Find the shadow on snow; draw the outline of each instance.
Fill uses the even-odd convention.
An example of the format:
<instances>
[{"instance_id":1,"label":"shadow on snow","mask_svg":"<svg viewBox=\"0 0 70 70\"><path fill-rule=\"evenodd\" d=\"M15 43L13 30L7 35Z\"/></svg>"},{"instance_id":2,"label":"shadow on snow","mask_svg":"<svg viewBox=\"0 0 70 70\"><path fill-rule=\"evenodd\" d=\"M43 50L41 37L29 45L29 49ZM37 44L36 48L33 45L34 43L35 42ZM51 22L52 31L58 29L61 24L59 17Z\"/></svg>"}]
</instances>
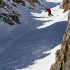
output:
<instances>
[{"instance_id":1,"label":"shadow on snow","mask_svg":"<svg viewBox=\"0 0 70 70\"><path fill-rule=\"evenodd\" d=\"M5 48L4 52L0 53L0 70L14 70L20 68L18 69L24 68L32 64L33 64L33 63L35 60L43 58L47 56L48 55L50 54L43 54L44 51L49 50L50 50L61 43L62 42L62 38L64 33L67 26L67 22L63 21L64 22L58 22L50 26L43 29L36 30L38 29L35 28L41 25L43 25L41 24L45 22L36 20L33 19L34 17L31 18L29 15L26 15L24 18L24 20L27 22L23 22L22 21L23 25L18 25L20 26L13 31L12 32L12 33L8 35L8 37L1 38L0 36L0 48L4 47ZM54 3L48 2L46 3L44 8L40 8L43 9L47 8L45 7L51 8L56 6L60 4L61 3ZM1 35L4 35L5 33L4 31L0 30ZM13 36L12 38L9 36ZM50 19L49 23L51 21ZM24 14L25 16L25 11Z\"/></svg>"},{"instance_id":2,"label":"shadow on snow","mask_svg":"<svg viewBox=\"0 0 70 70\"><path fill-rule=\"evenodd\" d=\"M62 38L66 28L67 24L68 23L64 21L62 22L58 22L46 28L37 30L37 29L32 30L26 33L22 38L22 36L18 39L20 40L18 40L11 46L3 53L0 55L0 70L15 70L17 68L23 68L28 66L29 65L33 64L33 63L35 60L43 58L47 56L48 55L50 54L43 54L43 51L50 50L61 43L62 42Z\"/></svg>"}]
</instances>

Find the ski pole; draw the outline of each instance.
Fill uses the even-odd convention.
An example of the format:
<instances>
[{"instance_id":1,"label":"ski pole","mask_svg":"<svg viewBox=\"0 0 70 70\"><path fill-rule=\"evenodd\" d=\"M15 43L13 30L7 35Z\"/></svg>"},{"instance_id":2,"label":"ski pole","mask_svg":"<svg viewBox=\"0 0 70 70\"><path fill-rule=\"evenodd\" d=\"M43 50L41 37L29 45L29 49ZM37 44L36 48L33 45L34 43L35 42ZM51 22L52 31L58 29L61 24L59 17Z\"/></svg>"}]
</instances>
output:
<instances>
[{"instance_id":1,"label":"ski pole","mask_svg":"<svg viewBox=\"0 0 70 70\"><path fill-rule=\"evenodd\" d=\"M44 19L45 17L45 10L44 12Z\"/></svg>"}]
</instances>

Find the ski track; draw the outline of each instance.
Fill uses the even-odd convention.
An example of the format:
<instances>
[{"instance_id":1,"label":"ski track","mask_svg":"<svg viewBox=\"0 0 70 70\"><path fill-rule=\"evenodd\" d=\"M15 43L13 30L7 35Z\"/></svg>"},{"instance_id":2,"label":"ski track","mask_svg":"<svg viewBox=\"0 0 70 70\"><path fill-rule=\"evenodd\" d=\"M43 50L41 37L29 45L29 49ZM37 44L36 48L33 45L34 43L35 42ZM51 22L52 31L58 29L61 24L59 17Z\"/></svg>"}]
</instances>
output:
<instances>
[{"instance_id":1,"label":"ski track","mask_svg":"<svg viewBox=\"0 0 70 70\"><path fill-rule=\"evenodd\" d=\"M59 9L60 5L54 8L50 9L54 11L52 13L55 16L47 17L48 16L47 13L45 13L45 17L43 17L44 14L43 14L44 12L41 13L41 14L38 15L38 13L32 13L32 15L36 16L37 18L33 18L37 20L40 20L40 21L46 21L46 23L43 23L43 25L41 25L41 26L37 27L37 29L41 29L41 28L44 28L47 27L57 22L60 22L60 21L66 21L68 16L67 16L68 15L69 11L66 12L66 13L63 13L63 10L62 9ZM41 18L40 18L41 15ZM54 10L54 9L56 9ZM59 12L60 11L60 12ZM56 13L56 14L55 13ZM38 17L39 17L39 18ZM47 17L47 18L46 17Z\"/></svg>"}]
</instances>

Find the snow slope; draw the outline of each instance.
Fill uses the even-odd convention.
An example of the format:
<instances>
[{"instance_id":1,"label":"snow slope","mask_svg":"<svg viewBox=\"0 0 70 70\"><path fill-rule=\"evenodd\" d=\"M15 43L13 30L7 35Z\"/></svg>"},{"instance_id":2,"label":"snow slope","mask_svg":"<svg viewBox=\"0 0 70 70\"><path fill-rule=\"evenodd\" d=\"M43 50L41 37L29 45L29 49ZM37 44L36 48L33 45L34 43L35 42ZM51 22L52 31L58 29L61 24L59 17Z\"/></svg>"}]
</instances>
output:
<instances>
[{"instance_id":1,"label":"snow slope","mask_svg":"<svg viewBox=\"0 0 70 70\"><path fill-rule=\"evenodd\" d=\"M48 32L51 35L51 34L57 36L59 39L62 29L64 29L64 26L66 26L67 23L66 21L67 21L67 17L68 17L68 12L65 13L63 13L63 10L59 8L60 5L58 5L50 9L52 10L52 13L54 16L51 17L48 17L48 13L45 13L43 10L41 13L33 13L33 12L30 13L34 16L36 17L34 18L35 20L40 20L40 21L47 21L42 24L42 25L37 27L37 29L44 29L50 27L50 28L54 27L55 24L55 30L52 29L50 29L50 31ZM50 54L49 55L43 58L34 61L34 64L29 66L27 68L23 68L23 69L17 69L17 70L50 70L51 65L55 62L55 52L56 52L56 50L60 49L61 45L58 45L59 43L56 45L56 48L55 45L54 46L55 48L53 48L52 50L48 51L46 53L44 52L45 54ZM56 3L56 2L58 3L61 2L61 0L59 1L58 0L46 0L47 2L55 2ZM58 34L58 31L60 34L58 36L56 35L55 34ZM57 31L56 33L54 33L56 29ZM49 30L47 29L46 33ZM52 37L49 37L49 39ZM48 40L49 42L52 42ZM55 43L52 43L51 45ZM60 24L60 27L59 24ZM51 33L54 33L54 34ZM47 42L47 39L46 39ZM54 39L53 39L54 42ZM47 45L47 46L49 46ZM51 5L52 6L52 5ZM46 17L47 17L47 18ZM65 25L64 24L65 24ZM58 30L57 29L58 29ZM51 31L51 32L50 32ZM47 37L48 38L48 37ZM56 38L55 38L56 39ZM56 41L57 42L57 41ZM49 47L50 47L50 46Z\"/></svg>"},{"instance_id":2,"label":"snow slope","mask_svg":"<svg viewBox=\"0 0 70 70\"><path fill-rule=\"evenodd\" d=\"M21 24L17 25L11 26L2 22L1 20L0 23L0 70L18 70L16 69L21 70L49 70L52 63L54 63L55 54L56 50L60 48L60 46L62 39L64 33L67 25L67 16L68 12L64 13L63 14L63 10L59 9L59 6L62 1L61 0L57 1L59 0L54 0L48 1L50 0L44 0L43 2L44 6L42 7L38 7L38 6L36 7L40 10L31 10L26 7L21 6L23 5L18 5L17 3L17 8L13 6L12 5L12 4L8 2L5 0L5 1L8 5L12 6L14 10L18 12L21 16L20 18L21 22ZM53 17L49 17L47 15L47 13L45 13L45 17L48 17L48 18L43 18L44 16L44 12L43 9L47 8L45 7L50 7L52 11ZM48 51L49 49L49 53L46 53L46 51ZM48 63L48 58L51 61L49 62ZM52 55L54 58L51 59Z\"/></svg>"},{"instance_id":3,"label":"snow slope","mask_svg":"<svg viewBox=\"0 0 70 70\"><path fill-rule=\"evenodd\" d=\"M19 70L46 70L44 69L49 70L50 70L51 65L55 62L55 54L56 50L60 49L60 46L62 45L58 45L58 46L51 50L47 52L44 52L44 54L50 53L51 54L46 57L38 60L34 62L34 64L29 66L28 68L20 69L16 69Z\"/></svg>"}]
</instances>

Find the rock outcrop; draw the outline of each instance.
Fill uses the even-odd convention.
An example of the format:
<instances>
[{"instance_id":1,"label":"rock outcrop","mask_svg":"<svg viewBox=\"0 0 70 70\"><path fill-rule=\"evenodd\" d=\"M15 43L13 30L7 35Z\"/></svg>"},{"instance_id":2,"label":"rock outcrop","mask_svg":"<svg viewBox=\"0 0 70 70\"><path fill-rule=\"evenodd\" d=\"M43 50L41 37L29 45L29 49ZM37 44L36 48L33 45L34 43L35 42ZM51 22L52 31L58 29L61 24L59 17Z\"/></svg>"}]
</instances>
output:
<instances>
[{"instance_id":1,"label":"rock outcrop","mask_svg":"<svg viewBox=\"0 0 70 70\"><path fill-rule=\"evenodd\" d=\"M36 3L40 5L40 4L39 0L25 0L28 2L33 6L35 6L34 2L35 3Z\"/></svg>"},{"instance_id":2,"label":"rock outcrop","mask_svg":"<svg viewBox=\"0 0 70 70\"><path fill-rule=\"evenodd\" d=\"M57 50L56 55L56 59L54 64L52 65L50 70L70 70L70 13L69 11L68 20L68 24L65 34L64 34L62 43L61 48L60 50ZM70 10L70 0L63 0L63 2L61 6L60 6L63 10L64 8L64 12Z\"/></svg>"},{"instance_id":3,"label":"rock outcrop","mask_svg":"<svg viewBox=\"0 0 70 70\"><path fill-rule=\"evenodd\" d=\"M32 5L30 6L33 6L28 8L33 9L34 9L36 8L32 8L35 7L35 3L38 3L36 4L40 5L40 0L13 0L11 1L13 1L12 6L10 5L10 1L12 0L10 0L6 0L9 2L9 6L5 1L1 0L0 1L0 20L1 20L5 23L7 23L11 25L18 24L20 24L20 19L21 15L15 10L14 11L13 6L17 8L17 5L18 4L20 4L24 6L26 6L25 1L26 1ZM43 0L41 0L41 1L42 1ZM2 10L3 10L3 11L2 12ZM7 13L6 14L6 12L7 12ZM16 3L17 3L17 4L16 4Z\"/></svg>"},{"instance_id":4,"label":"rock outcrop","mask_svg":"<svg viewBox=\"0 0 70 70\"><path fill-rule=\"evenodd\" d=\"M64 35L63 40L61 47L61 49L56 52L56 62L52 65L50 70L70 70L70 14L69 12L68 20L68 24L67 29Z\"/></svg>"},{"instance_id":5,"label":"rock outcrop","mask_svg":"<svg viewBox=\"0 0 70 70\"><path fill-rule=\"evenodd\" d=\"M63 2L61 6L59 7L65 10L64 11L64 12L70 10L70 0L63 0Z\"/></svg>"},{"instance_id":6,"label":"rock outcrop","mask_svg":"<svg viewBox=\"0 0 70 70\"><path fill-rule=\"evenodd\" d=\"M12 1L17 3L17 4L21 3L24 7L25 5L25 1L21 0L12 0Z\"/></svg>"},{"instance_id":7,"label":"rock outcrop","mask_svg":"<svg viewBox=\"0 0 70 70\"><path fill-rule=\"evenodd\" d=\"M27 6L25 5L25 1L29 2L31 5L35 7L35 3L38 3L36 4L41 5L39 0L24 0L26 1L20 0L13 0L11 1L15 2L19 4L20 2L23 6ZM43 0L41 0L41 1L42 1Z\"/></svg>"},{"instance_id":8,"label":"rock outcrop","mask_svg":"<svg viewBox=\"0 0 70 70\"><path fill-rule=\"evenodd\" d=\"M19 16L20 18L20 16L18 12L14 11L12 7L8 5L2 0L0 0L0 21L1 19L4 23L8 23L10 25L14 25L16 22L16 24L20 24ZM2 10L3 10L3 11L2 12ZM7 12L7 13L6 14L6 12Z\"/></svg>"}]
</instances>

